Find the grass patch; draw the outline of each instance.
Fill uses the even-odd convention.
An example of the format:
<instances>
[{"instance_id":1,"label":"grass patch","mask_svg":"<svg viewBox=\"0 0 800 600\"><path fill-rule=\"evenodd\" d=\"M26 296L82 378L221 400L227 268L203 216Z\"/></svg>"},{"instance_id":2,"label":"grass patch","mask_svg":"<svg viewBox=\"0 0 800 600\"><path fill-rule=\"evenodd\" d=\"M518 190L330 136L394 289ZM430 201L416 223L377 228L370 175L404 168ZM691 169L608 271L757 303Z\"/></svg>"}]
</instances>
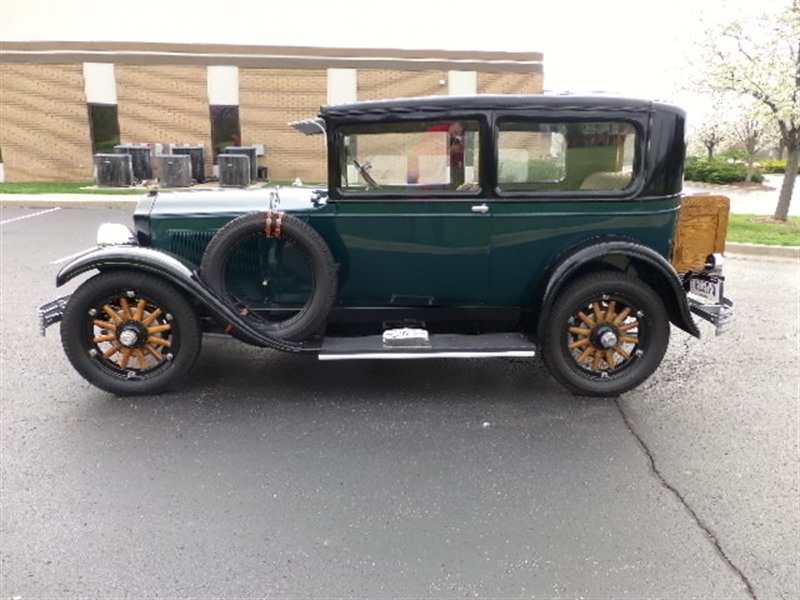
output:
<instances>
[{"instance_id":1,"label":"grass patch","mask_svg":"<svg viewBox=\"0 0 800 600\"><path fill-rule=\"evenodd\" d=\"M147 192L145 188L99 188L92 182L4 182L0 184L0 193L17 194L103 194L130 195L140 195Z\"/></svg>"},{"instance_id":2,"label":"grass patch","mask_svg":"<svg viewBox=\"0 0 800 600\"><path fill-rule=\"evenodd\" d=\"M778 246L800 246L800 217L790 217L788 221L784 223L765 216L730 214L729 219L727 241L731 242L760 244Z\"/></svg>"}]
</instances>

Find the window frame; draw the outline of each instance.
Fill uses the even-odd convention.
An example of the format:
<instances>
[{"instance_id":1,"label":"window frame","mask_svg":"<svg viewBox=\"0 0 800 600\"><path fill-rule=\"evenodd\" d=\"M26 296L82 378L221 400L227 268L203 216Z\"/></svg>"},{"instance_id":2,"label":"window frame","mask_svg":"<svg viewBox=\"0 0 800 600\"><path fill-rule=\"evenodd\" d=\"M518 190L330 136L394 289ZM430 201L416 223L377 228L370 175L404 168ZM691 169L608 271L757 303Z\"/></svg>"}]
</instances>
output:
<instances>
[{"instance_id":1,"label":"window frame","mask_svg":"<svg viewBox=\"0 0 800 600\"><path fill-rule=\"evenodd\" d=\"M328 145L333 151L329 152L329 166L330 197L331 201L354 202L387 201L410 202L432 202L472 201L476 198L486 197L490 189L488 182L489 162L491 162L491 138L492 132L489 119L486 113L449 111L445 113L434 113L423 117L403 118L393 115L387 118L364 120L358 119L343 121L328 129ZM478 164L476 175L478 189L470 190L444 189L435 186L400 189L379 189L349 190L342 187L342 167L346 165L345 136L354 132L354 130L385 126L389 127L407 124L441 123L443 121L453 121L472 122L478 125L475 131L477 138L476 148Z\"/></svg>"}]
</instances>

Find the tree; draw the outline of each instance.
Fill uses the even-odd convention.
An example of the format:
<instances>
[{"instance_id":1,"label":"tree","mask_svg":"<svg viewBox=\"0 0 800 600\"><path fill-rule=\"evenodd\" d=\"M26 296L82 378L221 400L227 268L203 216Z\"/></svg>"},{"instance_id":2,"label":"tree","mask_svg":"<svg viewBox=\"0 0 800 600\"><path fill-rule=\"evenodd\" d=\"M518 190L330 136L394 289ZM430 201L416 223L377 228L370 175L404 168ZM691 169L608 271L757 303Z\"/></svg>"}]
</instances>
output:
<instances>
[{"instance_id":1,"label":"tree","mask_svg":"<svg viewBox=\"0 0 800 600\"><path fill-rule=\"evenodd\" d=\"M754 162L756 153L763 149L766 137L764 128L758 120L752 119L748 119L734 126L734 132L737 139L746 153L747 157L747 164L745 182L751 182L754 170Z\"/></svg>"},{"instance_id":2,"label":"tree","mask_svg":"<svg viewBox=\"0 0 800 600\"><path fill-rule=\"evenodd\" d=\"M726 137L720 124L716 122L710 122L701 127L697 132L696 135L698 139L706 149L707 153L707 157L709 160L713 159L715 149L724 141Z\"/></svg>"},{"instance_id":3,"label":"tree","mask_svg":"<svg viewBox=\"0 0 800 600\"><path fill-rule=\"evenodd\" d=\"M752 98L761 103L780 132L780 141L787 153L788 164L774 215L774 219L786 221L800 161L800 0L787 0L782 9L776 11L773 3L767 6L767 11L748 21L735 20L707 34L707 53L708 67L702 82L709 91L731 92Z\"/></svg>"},{"instance_id":4,"label":"tree","mask_svg":"<svg viewBox=\"0 0 800 600\"><path fill-rule=\"evenodd\" d=\"M769 114L765 114L763 104L756 102L751 98L740 104L738 108L734 113L734 118L731 130L731 136L735 143L735 148L741 150L747 164L745 181L751 182L755 167L755 155L777 141L772 120Z\"/></svg>"}]
</instances>

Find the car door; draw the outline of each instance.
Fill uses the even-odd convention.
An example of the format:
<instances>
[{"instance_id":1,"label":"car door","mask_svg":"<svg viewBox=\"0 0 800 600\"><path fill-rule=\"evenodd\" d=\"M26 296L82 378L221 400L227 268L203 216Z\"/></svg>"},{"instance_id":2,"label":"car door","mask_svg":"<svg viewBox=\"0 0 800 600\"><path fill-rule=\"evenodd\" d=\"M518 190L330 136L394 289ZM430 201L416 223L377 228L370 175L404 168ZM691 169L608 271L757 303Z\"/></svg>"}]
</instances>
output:
<instances>
[{"instance_id":1,"label":"car door","mask_svg":"<svg viewBox=\"0 0 800 600\"><path fill-rule=\"evenodd\" d=\"M486 302L489 264L490 214L480 186L480 143L482 126L478 120L467 119L456 122L435 120L356 126L344 129L338 139L341 162L337 177L338 193L335 199L335 234L340 243L340 300L348 306L448 306L481 305Z\"/></svg>"}]
</instances>

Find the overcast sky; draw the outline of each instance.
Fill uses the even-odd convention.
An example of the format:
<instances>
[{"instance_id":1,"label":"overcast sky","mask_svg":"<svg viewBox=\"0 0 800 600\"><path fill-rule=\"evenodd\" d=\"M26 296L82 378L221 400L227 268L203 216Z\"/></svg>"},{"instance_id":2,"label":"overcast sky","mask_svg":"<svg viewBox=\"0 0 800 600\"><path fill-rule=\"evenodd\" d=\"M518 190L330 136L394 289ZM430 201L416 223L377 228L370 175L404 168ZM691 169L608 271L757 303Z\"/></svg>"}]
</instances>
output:
<instances>
[{"instance_id":1,"label":"overcast sky","mask_svg":"<svg viewBox=\"0 0 800 600\"><path fill-rule=\"evenodd\" d=\"M706 24L718 22L755 6L762 10L780 4L782 0L554 0L547 2L532 0L189 0L0 0L0 40L13 41L41 40L60 41L74 40L233 43L275 45L512 51L539 51L545 54L545 89L555 91L601 91L672 101L702 111L696 97L682 89L686 80L685 59L702 38Z\"/></svg>"}]
</instances>

